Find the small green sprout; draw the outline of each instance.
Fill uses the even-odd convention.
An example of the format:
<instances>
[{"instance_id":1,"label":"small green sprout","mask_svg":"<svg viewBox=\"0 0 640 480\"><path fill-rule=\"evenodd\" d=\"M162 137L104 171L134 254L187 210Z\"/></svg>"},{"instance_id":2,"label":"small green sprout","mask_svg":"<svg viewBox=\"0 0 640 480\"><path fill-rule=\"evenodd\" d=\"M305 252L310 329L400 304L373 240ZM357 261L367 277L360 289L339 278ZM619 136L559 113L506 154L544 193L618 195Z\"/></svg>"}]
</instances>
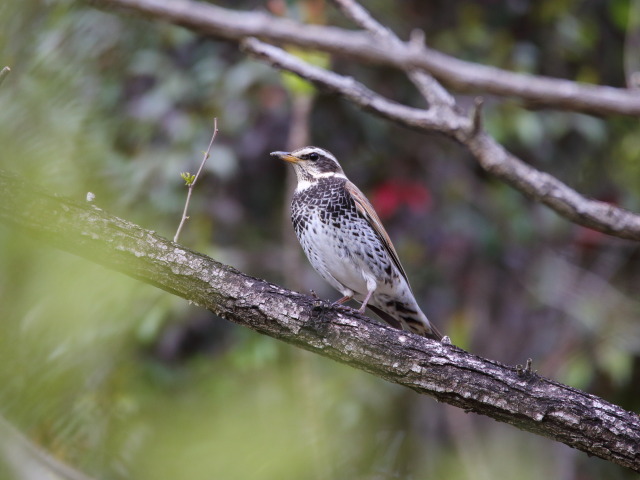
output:
<instances>
[{"instance_id":1,"label":"small green sprout","mask_svg":"<svg viewBox=\"0 0 640 480\"><path fill-rule=\"evenodd\" d=\"M190 186L194 183L196 176L197 175L193 175L188 172L182 172L181 175L180 173L181 177L185 182L185 186Z\"/></svg>"}]
</instances>

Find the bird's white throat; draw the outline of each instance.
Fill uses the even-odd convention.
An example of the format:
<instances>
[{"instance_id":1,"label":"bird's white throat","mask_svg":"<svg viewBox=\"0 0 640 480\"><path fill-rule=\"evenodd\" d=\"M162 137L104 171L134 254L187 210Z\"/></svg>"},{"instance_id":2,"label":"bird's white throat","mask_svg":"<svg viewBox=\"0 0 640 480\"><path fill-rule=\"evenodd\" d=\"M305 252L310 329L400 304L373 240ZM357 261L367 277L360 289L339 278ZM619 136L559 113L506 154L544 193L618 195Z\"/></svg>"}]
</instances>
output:
<instances>
[{"instance_id":1,"label":"bird's white throat","mask_svg":"<svg viewBox=\"0 0 640 480\"><path fill-rule=\"evenodd\" d=\"M312 181L304 179L303 180L299 179L295 191L298 192L305 190L313 185L318 179L323 178L330 178L334 177L346 179L348 178L344 174L335 172L325 172L327 173L316 174Z\"/></svg>"}]
</instances>

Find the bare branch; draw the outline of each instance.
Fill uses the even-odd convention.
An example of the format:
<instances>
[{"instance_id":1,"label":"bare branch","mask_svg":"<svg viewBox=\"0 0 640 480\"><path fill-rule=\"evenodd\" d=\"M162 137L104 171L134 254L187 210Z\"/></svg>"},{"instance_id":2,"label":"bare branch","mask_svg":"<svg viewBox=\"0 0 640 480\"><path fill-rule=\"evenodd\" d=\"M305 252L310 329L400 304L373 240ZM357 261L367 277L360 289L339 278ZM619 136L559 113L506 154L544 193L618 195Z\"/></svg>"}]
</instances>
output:
<instances>
[{"instance_id":1,"label":"bare branch","mask_svg":"<svg viewBox=\"0 0 640 480\"><path fill-rule=\"evenodd\" d=\"M429 48L417 49L406 43L396 47L383 45L368 33L316 25L307 25L257 12L239 12L200 2L189 1L145 0L86 0L97 7L124 7L157 19L165 20L210 35L238 42L249 36L255 36L271 42L293 44L303 48L311 48L342 55L362 61L384 65L391 65L406 71L414 67L426 71L450 87L463 91L471 91L517 97L536 105L602 115L640 115L640 91L585 84L560 79L516 73L489 66L463 61Z\"/></svg>"},{"instance_id":2,"label":"bare branch","mask_svg":"<svg viewBox=\"0 0 640 480\"><path fill-rule=\"evenodd\" d=\"M44 194L25 181L0 172L0 221L28 233L35 234L38 239L189 300L229 320L275 338L360 369L450 404L552 439L640 472L640 417L593 395L539 376L529 368L511 367L470 354L454 346L435 342L373 321L350 309L296 293L259 279L248 276L131 223L108 214L91 204L75 202L59 196Z\"/></svg>"},{"instance_id":3,"label":"bare branch","mask_svg":"<svg viewBox=\"0 0 640 480\"><path fill-rule=\"evenodd\" d=\"M452 108L455 106L455 98L447 91L443 87L436 79L422 70L416 69L412 69L407 72L410 78L416 86L424 98L431 104L437 103L441 105L448 106ZM411 36L408 46L418 52L422 52L425 48L425 35L421 30L416 29L411 32Z\"/></svg>"},{"instance_id":4,"label":"bare branch","mask_svg":"<svg viewBox=\"0 0 640 480\"><path fill-rule=\"evenodd\" d=\"M188 218L187 214L190 201L193 190L206 162L209 157L212 146L218 133L217 118L214 118L214 128L213 133L198 170L194 177L187 180L188 191L182 216L182 217L173 240L175 242L177 242L182 229Z\"/></svg>"},{"instance_id":5,"label":"bare branch","mask_svg":"<svg viewBox=\"0 0 640 480\"><path fill-rule=\"evenodd\" d=\"M368 31L372 34L391 43L399 44L400 42L396 35L391 30L374 19L372 15L362 6L353 0L333 0L333 3L337 5L344 15L355 23L355 24Z\"/></svg>"},{"instance_id":6,"label":"bare branch","mask_svg":"<svg viewBox=\"0 0 640 480\"><path fill-rule=\"evenodd\" d=\"M345 15L358 25L380 39L380 41L388 44L396 48L403 48L403 42L388 28L376 21L368 11L354 0L332 0ZM453 107L455 102L452 96L430 75L416 67L410 67L405 69L408 76L429 104L447 105ZM424 32L414 29L408 46L417 53L421 52L424 47Z\"/></svg>"},{"instance_id":7,"label":"bare branch","mask_svg":"<svg viewBox=\"0 0 640 480\"><path fill-rule=\"evenodd\" d=\"M449 135L454 135L458 132L465 132L470 124L469 120L450 115L448 108L444 109L436 105L427 110L409 107L387 99L377 94L352 78L343 76L331 71L309 64L279 48L262 42L254 38L250 38L242 43L241 47L246 51L278 68L293 72L309 81L322 89L344 96L360 107L389 119L419 130L434 130Z\"/></svg>"},{"instance_id":8,"label":"bare branch","mask_svg":"<svg viewBox=\"0 0 640 480\"><path fill-rule=\"evenodd\" d=\"M342 96L364 109L400 124L422 131L437 131L449 136L467 146L483 168L528 196L545 204L562 216L578 224L622 238L640 240L640 216L622 208L603 202L586 198L553 176L535 169L508 152L488 134L476 129L474 120L458 114L451 108L435 106L427 110L417 109L396 103L377 94L353 79L308 64L277 47L263 43L256 39L247 39L242 45L245 50L278 68L293 72L320 87Z\"/></svg>"}]
</instances>

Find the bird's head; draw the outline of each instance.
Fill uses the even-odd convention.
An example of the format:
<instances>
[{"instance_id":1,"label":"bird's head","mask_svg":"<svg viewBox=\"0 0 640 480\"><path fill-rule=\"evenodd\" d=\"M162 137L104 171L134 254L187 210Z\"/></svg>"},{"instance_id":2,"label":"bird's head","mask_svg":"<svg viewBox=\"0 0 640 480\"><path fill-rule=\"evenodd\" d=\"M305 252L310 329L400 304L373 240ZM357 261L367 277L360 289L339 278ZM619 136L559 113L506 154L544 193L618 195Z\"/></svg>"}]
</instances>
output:
<instances>
[{"instance_id":1,"label":"bird's head","mask_svg":"<svg viewBox=\"0 0 640 480\"><path fill-rule=\"evenodd\" d=\"M313 183L322 178L338 176L345 177L344 173L340 165L334 156L329 152L321 148L311 146L307 146L291 152L276 151L271 153L272 156L291 163L294 167L298 180L299 185L302 184Z\"/></svg>"}]
</instances>

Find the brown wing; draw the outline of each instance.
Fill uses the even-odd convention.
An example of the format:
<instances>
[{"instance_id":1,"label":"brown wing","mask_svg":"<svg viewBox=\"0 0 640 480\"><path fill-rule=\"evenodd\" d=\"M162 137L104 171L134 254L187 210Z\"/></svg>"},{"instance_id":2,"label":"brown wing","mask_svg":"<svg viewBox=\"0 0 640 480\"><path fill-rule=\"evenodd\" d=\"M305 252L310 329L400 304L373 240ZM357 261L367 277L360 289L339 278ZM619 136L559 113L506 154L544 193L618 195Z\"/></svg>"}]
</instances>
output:
<instances>
[{"instance_id":1,"label":"brown wing","mask_svg":"<svg viewBox=\"0 0 640 480\"><path fill-rule=\"evenodd\" d=\"M371 204L362 192L351 182L347 181L345 185L347 192L351 195L355 202L358 211L372 227L392 261L409 285L408 279L393 245L378 216Z\"/></svg>"}]
</instances>

